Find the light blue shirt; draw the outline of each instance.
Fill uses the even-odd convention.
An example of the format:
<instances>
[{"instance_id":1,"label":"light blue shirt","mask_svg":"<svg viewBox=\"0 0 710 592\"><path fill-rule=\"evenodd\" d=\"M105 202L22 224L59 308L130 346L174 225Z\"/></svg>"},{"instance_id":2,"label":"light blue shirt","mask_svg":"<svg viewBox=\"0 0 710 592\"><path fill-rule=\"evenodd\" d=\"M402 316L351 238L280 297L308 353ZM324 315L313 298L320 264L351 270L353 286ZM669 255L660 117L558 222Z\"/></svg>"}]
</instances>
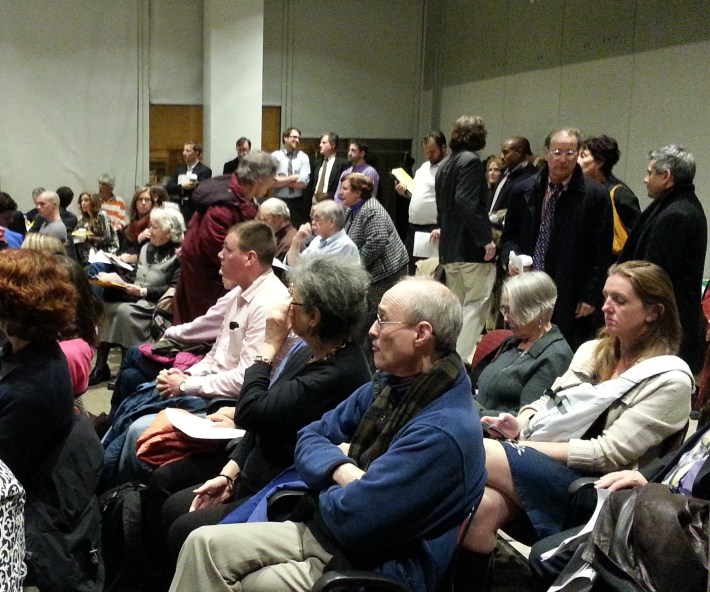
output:
<instances>
[{"instance_id":1,"label":"light blue shirt","mask_svg":"<svg viewBox=\"0 0 710 592\"><path fill-rule=\"evenodd\" d=\"M309 182L311 173L310 162L307 155L302 151L297 151L291 158L292 174L298 174L300 182L307 186ZM277 176L281 175L285 176L289 175L288 171L289 159L285 150L281 149L274 152L270 155L276 158L279 164L277 171ZM303 195L304 189L288 187L281 187L274 189L273 196L282 199L292 199Z\"/></svg>"},{"instance_id":2,"label":"light blue shirt","mask_svg":"<svg viewBox=\"0 0 710 592\"><path fill-rule=\"evenodd\" d=\"M301 258L322 254L338 254L347 260L351 260L360 263L359 251L357 247L343 229L328 238L323 240L321 236L316 236L308 246L301 254Z\"/></svg>"}]
</instances>

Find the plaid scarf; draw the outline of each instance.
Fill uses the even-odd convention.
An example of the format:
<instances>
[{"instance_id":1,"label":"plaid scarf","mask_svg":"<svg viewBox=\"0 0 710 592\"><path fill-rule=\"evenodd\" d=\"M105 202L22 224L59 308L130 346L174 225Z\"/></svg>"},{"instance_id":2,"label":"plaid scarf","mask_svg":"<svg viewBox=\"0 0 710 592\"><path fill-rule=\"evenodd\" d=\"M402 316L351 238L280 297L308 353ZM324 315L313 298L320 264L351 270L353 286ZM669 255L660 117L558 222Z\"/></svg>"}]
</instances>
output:
<instances>
[{"instance_id":1,"label":"plaid scarf","mask_svg":"<svg viewBox=\"0 0 710 592\"><path fill-rule=\"evenodd\" d=\"M413 378L413 380L402 383L400 388L395 384L387 384L375 397L371 405L365 413L353 436L349 450L349 456L365 471L370 463L387 451L392 440L399 430L428 405L450 389L463 370L463 362L458 354L450 353L436 361L430 370ZM382 374L378 372L375 378L375 387L381 386Z\"/></svg>"}]
</instances>

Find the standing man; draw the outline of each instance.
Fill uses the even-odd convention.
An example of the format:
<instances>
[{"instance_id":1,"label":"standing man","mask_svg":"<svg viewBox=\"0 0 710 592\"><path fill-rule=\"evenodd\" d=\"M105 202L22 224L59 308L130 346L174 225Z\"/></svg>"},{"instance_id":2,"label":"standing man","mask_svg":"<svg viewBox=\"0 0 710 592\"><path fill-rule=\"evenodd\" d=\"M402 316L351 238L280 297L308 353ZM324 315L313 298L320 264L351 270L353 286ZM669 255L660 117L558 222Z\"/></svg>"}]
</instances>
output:
<instances>
[{"instance_id":1,"label":"standing man","mask_svg":"<svg viewBox=\"0 0 710 592\"><path fill-rule=\"evenodd\" d=\"M225 163L223 167L223 176L235 172L238 166L240 158L251 151L251 141L245 137L240 137L236 143L236 148L237 156L236 158Z\"/></svg>"},{"instance_id":2,"label":"standing man","mask_svg":"<svg viewBox=\"0 0 710 592\"><path fill-rule=\"evenodd\" d=\"M336 155L337 145L340 137L334 132L328 132L322 136L319 146L319 152L322 158L316 163L308 188L308 195L312 197L312 203L315 204L326 199L334 199L341 175L348 166L348 161L345 159Z\"/></svg>"},{"instance_id":3,"label":"standing man","mask_svg":"<svg viewBox=\"0 0 710 592\"><path fill-rule=\"evenodd\" d=\"M699 371L702 363L704 337L701 324L702 314L700 297L707 242L707 220L702 206L696 194L693 183L696 171L696 165L693 155L684 148L676 145L669 145L649 153L649 164L644 182L652 203L643 212L631 232L619 257L619 262L631 260L644 260L657 264L667 272L672 282L683 332L683 338L679 355L695 372Z\"/></svg>"},{"instance_id":4,"label":"standing man","mask_svg":"<svg viewBox=\"0 0 710 592\"><path fill-rule=\"evenodd\" d=\"M340 178L334 198L337 203L343 205L341 197L342 181L351 173L361 173L370 178L373 184L372 196L376 198L377 196L379 181L379 175L372 165L367 164L366 160L368 153L368 146L365 142L358 140L349 140L348 160L351 166L345 169Z\"/></svg>"},{"instance_id":5,"label":"standing man","mask_svg":"<svg viewBox=\"0 0 710 592\"><path fill-rule=\"evenodd\" d=\"M274 188L273 196L286 202L291 213L291 222L297 227L307 221L311 205L304 198L304 191L310 180L310 162L308 157L304 152L299 150L301 134L300 130L294 127L289 127L282 134L283 148L272 153L273 157L278 161L278 166Z\"/></svg>"},{"instance_id":6,"label":"standing man","mask_svg":"<svg viewBox=\"0 0 710 592\"><path fill-rule=\"evenodd\" d=\"M414 236L416 232L424 232L428 234L437 228L437 213L435 189L435 178L441 162L446 155L447 145L445 135L440 130L430 131L422 140L422 145L427 159L417 170L413 178L414 188L412 195L408 193L406 186L399 183L395 183L395 190L401 196L411 198L409 208L409 222L405 245L410 258L409 269L409 274L414 275L416 261L420 259L413 256Z\"/></svg>"},{"instance_id":7,"label":"standing man","mask_svg":"<svg viewBox=\"0 0 710 592\"><path fill-rule=\"evenodd\" d=\"M184 144L182 155L185 164L175 170L165 187L168 193L180 197L180 208L187 226L194 212L194 205L192 201L192 195L199 182L212 178L212 170L200 161L202 153L202 147L197 141L189 141Z\"/></svg>"},{"instance_id":8,"label":"standing man","mask_svg":"<svg viewBox=\"0 0 710 592\"><path fill-rule=\"evenodd\" d=\"M44 191L39 195L35 204L39 214L45 220L39 230L39 234L43 234L56 237L65 245L67 241L67 230L60 216L60 204L59 197L54 191Z\"/></svg>"},{"instance_id":9,"label":"standing man","mask_svg":"<svg viewBox=\"0 0 710 592\"><path fill-rule=\"evenodd\" d=\"M532 153L529 142L526 138L519 136L512 136L501 145L501 158L505 166L503 174L497 186L489 211L491 222L495 228L502 230L511 190L515 184L535 174L537 170L530 160Z\"/></svg>"},{"instance_id":10,"label":"standing man","mask_svg":"<svg viewBox=\"0 0 710 592\"><path fill-rule=\"evenodd\" d=\"M193 531L184 543L170 591L178 592L198 590L273 590L308 591L330 563L357 569L376 569L421 591L438 590L454 554L459 526L481 499L486 478L481 429L462 361L454 349L461 326L461 308L455 296L440 283L413 277L387 290L378 308L378 318L370 329L377 372L370 383L362 386L336 408L299 431L294 466L313 494L312 511L301 513L300 521L268 522L206 526Z\"/></svg>"},{"instance_id":11,"label":"standing man","mask_svg":"<svg viewBox=\"0 0 710 592\"><path fill-rule=\"evenodd\" d=\"M457 121L451 135L450 142L452 153L448 159L441 164L435 180L435 187L439 229L432 232L432 240L439 240L440 261L444 266L446 284L459 299L463 307L463 327L457 343L457 350L463 359L470 362L484 326L495 278L495 259L496 249L486 208L485 167L477 152L485 147L487 131L483 119L478 116L462 116Z\"/></svg>"},{"instance_id":12,"label":"standing man","mask_svg":"<svg viewBox=\"0 0 710 592\"><path fill-rule=\"evenodd\" d=\"M545 140L545 167L532 177L515 185L511 191L502 239L501 261L511 275L519 273L509 262L510 253L525 254L533 258L533 269L547 272L557 284L558 296L552 320L559 328L574 351L582 343L592 338L599 323L593 314L602 305L602 291L611 254L613 225L610 200L607 191L599 184L586 180L577 161L580 145L580 132L572 127L553 131Z\"/></svg>"}]
</instances>

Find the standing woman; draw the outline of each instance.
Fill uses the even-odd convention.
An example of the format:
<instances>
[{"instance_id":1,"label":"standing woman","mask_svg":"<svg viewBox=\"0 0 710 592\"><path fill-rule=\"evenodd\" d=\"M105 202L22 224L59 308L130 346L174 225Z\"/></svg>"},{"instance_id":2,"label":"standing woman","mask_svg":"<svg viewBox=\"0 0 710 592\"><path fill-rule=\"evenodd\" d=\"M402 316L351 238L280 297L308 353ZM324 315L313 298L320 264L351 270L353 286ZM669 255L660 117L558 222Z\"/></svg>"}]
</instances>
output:
<instances>
[{"instance_id":1,"label":"standing woman","mask_svg":"<svg viewBox=\"0 0 710 592\"><path fill-rule=\"evenodd\" d=\"M139 256L135 279L124 287L104 292L105 300L112 299L104 304L107 321L97 353L96 363L89 380L91 386L110 378L110 371L107 363L111 345L120 345L123 351L131 346L141 344L149 338L149 329L156 304L168 288L175 287L180 276L180 261L176 255L176 250L180 245L184 236L184 222L180 213L172 209L155 208L150 213L150 239L142 248Z\"/></svg>"},{"instance_id":2,"label":"standing woman","mask_svg":"<svg viewBox=\"0 0 710 592\"><path fill-rule=\"evenodd\" d=\"M370 178L360 173L351 173L342 182L340 197L346 210L344 230L358 248L361 263L370 275L370 288L367 294L367 302L368 308L365 326L369 327L375 320L379 303L384 293L397 283L407 272L408 254L388 213L376 198L372 198L373 184Z\"/></svg>"},{"instance_id":3,"label":"standing woman","mask_svg":"<svg viewBox=\"0 0 710 592\"><path fill-rule=\"evenodd\" d=\"M101 207L101 199L98 194L91 194L87 192L82 192L79 197L79 204L81 211L81 217L73 234L78 261L83 265L88 264L89 253L91 248L112 253L118 249L118 240L117 235L108 217Z\"/></svg>"},{"instance_id":4,"label":"standing woman","mask_svg":"<svg viewBox=\"0 0 710 592\"><path fill-rule=\"evenodd\" d=\"M496 417L482 417L481 421L495 426L511 438L506 441L485 439L487 481L483 498L463 543L465 548L478 554L473 559L483 572L496 543L496 531L523 513L528 516L539 538L560 532L569 506L568 485L577 478L637 467L643 456L685 426L689 413L693 378L687 365L676 355L680 342L681 330L673 290L667 274L659 266L643 261L629 261L610 268L603 292L605 325L598 339L581 344L567 372L551 386L567 399L565 416L569 417L578 411L571 397L572 389L584 389L590 402L607 395L608 404L591 413L591 427L573 438L549 436L552 423L543 423L553 401L546 395L521 409L517 417L504 413ZM643 363L644 374L635 381L626 372ZM588 409L589 402L576 403Z\"/></svg>"},{"instance_id":5,"label":"standing woman","mask_svg":"<svg viewBox=\"0 0 710 592\"><path fill-rule=\"evenodd\" d=\"M486 169L487 197L486 206L489 210L495 193L496 189L501 177L504 166L502 159L496 156L490 156L487 161Z\"/></svg>"}]
</instances>

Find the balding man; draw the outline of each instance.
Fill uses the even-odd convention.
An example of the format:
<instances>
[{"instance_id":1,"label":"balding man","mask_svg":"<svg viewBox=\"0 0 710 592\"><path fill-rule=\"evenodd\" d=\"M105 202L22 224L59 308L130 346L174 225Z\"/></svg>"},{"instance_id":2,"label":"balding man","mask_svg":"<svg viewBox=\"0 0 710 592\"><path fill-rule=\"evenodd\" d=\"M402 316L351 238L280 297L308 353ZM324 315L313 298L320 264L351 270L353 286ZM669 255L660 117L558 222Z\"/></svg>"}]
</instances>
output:
<instances>
[{"instance_id":1,"label":"balding man","mask_svg":"<svg viewBox=\"0 0 710 592\"><path fill-rule=\"evenodd\" d=\"M308 257L318 254L337 254L341 257L349 258L355 261L360 261L358 248L343 229L344 223L344 213L341 207L333 200L326 200L316 204L311 210L311 223L304 224L300 227L293 240L286 260L290 266L296 265L301 257ZM310 245L304 246L311 237Z\"/></svg>"},{"instance_id":2,"label":"balding man","mask_svg":"<svg viewBox=\"0 0 710 592\"><path fill-rule=\"evenodd\" d=\"M277 245L275 257L280 260L283 261L290 248L297 231L291 223L290 214L290 210L285 202L277 198L269 198L262 203L259 208L256 219L264 222L273 230Z\"/></svg>"},{"instance_id":3,"label":"balding man","mask_svg":"<svg viewBox=\"0 0 710 592\"><path fill-rule=\"evenodd\" d=\"M56 237L60 240L63 244L67 242L67 229L61 219L60 212L60 202L58 194L52 191L44 191L38 197L35 203L38 213L45 220L40 228L38 233Z\"/></svg>"},{"instance_id":4,"label":"balding man","mask_svg":"<svg viewBox=\"0 0 710 592\"><path fill-rule=\"evenodd\" d=\"M359 389L335 409L300 431L295 456L295 468L312 492L317 507L302 522L258 523L210 526L193 531L183 546L170 592L217 589L309 591L329 563L380 571L408 583L413 589L432 592L438 588L455 549L459 525L481 499L486 474L480 423L472 402L464 366L455 349L462 322L461 306L451 290L432 280L409 278L386 292L378 308L378 318L369 329L377 372L372 381Z\"/></svg>"},{"instance_id":5,"label":"balding man","mask_svg":"<svg viewBox=\"0 0 710 592\"><path fill-rule=\"evenodd\" d=\"M602 291L611 254L613 227L610 199L607 191L599 184L586 180L576 159L580 148L580 132L572 127L553 131L545 140L546 166L535 175L515 186L511 192L502 239L501 261L511 274L519 272L509 264L510 252L529 255L533 260L533 269L547 272L558 286L558 297L552 320L559 328L573 350L593 336L599 323L593 314L602 305Z\"/></svg>"},{"instance_id":6,"label":"balding man","mask_svg":"<svg viewBox=\"0 0 710 592\"><path fill-rule=\"evenodd\" d=\"M519 136L512 136L503 142L501 149L501 155L505 168L500 181L496 188L489 210L490 219L495 228L502 229L508 204L509 197L512 187L517 183L535 174L537 170L529 160L532 155L530 144L526 138Z\"/></svg>"}]
</instances>

